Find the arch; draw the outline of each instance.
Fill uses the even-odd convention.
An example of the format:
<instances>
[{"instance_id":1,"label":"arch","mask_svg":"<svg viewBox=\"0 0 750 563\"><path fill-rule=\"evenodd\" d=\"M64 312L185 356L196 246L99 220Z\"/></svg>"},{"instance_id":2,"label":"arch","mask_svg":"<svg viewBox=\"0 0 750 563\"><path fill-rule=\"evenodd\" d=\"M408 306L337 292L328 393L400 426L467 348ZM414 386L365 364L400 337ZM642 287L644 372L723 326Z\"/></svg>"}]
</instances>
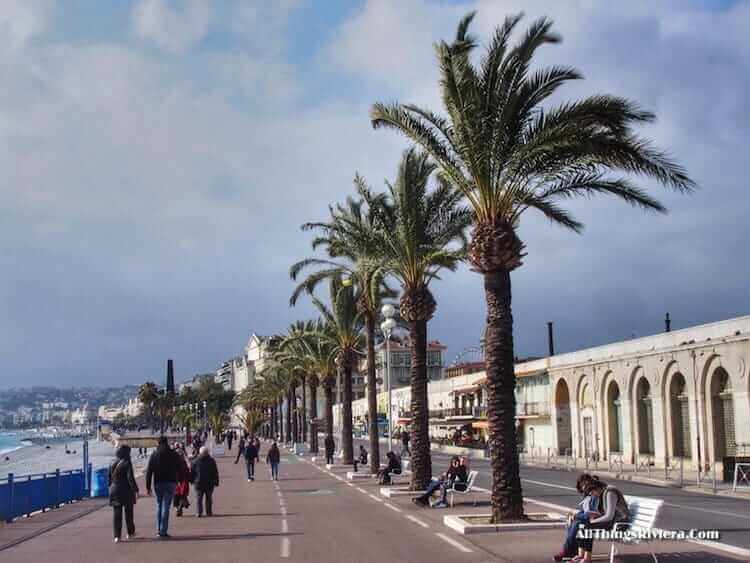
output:
<instances>
[{"instance_id":1,"label":"arch","mask_svg":"<svg viewBox=\"0 0 750 563\"><path fill-rule=\"evenodd\" d=\"M677 371L672 374L667 383L666 404L670 426L671 441L669 448L672 457L690 459L692 455L691 435L689 409L689 398L687 382L681 372Z\"/></svg>"},{"instance_id":2,"label":"arch","mask_svg":"<svg viewBox=\"0 0 750 563\"><path fill-rule=\"evenodd\" d=\"M595 427L595 398L592 378L584 374L578 380L576 400L577 398L578 412L577 420L578 428L578 440L577 444L579 456L586 457L592 456L596 450L595 438L596 434Z\"/></svg>"},{"instance_id":3,"label":"arch","mask_svg":"<svg viewBox=\"0 0 750 563\"><path fill-rule=\"evenodd\" d=\"M643 376L638 379L635 389L635 410L637 422L638 434L638 453L643 454L654 455L654 439L653 410L651 386L647 378Z\"/></svg>"},{"instance_id":4,"label":"arch","mask_svg":"<svg viewBox=\"0 0 750 563\"><path fill-rule=\"evenodd\" d=\"M709 435L712 440L712 459L719 462L726 456L734 455L736 446L735 437L734 405L733 400L731 378L725 369L720 365L713 370L708 387L709 393L708 404L711 415L709 419L712 429Z\"/></svg>"},{"instance_id":5,"label":"arch","mask_svg":"<svg viewBox=\"0 0 750 563\"><path fill-rule=\"evenodd\" d=\"M622 430L622 408L620 387L616 380L612 377L607 382L604 390L605 418L605 428L607 452L622 452L624 448Z\"/></svg>"},{"instance_id":6,"label":"arch","mask_svg":"<svg viewBox=\"0 0 750 563\"><path fill-rule=\"evenodd\" d=\"M569 389L566 380L562 378L558 381L555 390L556 424L557 432L557 446L559 455L567 455L567 451L572 449L571 403Z\"/></svg>"}]
</instances>

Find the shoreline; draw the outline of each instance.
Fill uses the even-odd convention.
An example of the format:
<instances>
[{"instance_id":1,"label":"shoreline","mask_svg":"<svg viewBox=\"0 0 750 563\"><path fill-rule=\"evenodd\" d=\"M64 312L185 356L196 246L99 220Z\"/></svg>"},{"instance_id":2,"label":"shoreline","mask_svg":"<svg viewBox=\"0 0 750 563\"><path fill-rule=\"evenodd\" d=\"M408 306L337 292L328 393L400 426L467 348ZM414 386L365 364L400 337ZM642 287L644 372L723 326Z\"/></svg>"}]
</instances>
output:
<instances>
[{"instance_id":1,"label":"shoreline","mask_svg":"<svg viewBox=\"0 0 750 563\"><path fill-rule=\"evenodd\" d=\"M8 473L12 473L16 476L21 476L51 473L58 469L65 471L73 469L81 469L83 465L83 441L79 439L67 440L63 439L43 444L33 443L3 454L0 458L0 477L4 478ZM108 466L114 457L115 448L112 443L89 440L89 460L94 470ZM9 460L5 460L7 456Z\"/></svg>"}]
</instances>

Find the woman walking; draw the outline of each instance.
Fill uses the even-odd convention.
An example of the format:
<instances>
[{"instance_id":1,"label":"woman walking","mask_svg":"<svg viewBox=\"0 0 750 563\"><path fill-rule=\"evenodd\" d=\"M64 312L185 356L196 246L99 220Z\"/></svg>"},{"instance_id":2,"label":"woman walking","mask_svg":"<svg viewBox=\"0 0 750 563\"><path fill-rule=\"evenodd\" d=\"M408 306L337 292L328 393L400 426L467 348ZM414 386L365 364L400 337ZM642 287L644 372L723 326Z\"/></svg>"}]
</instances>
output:
<instances>
[{"instance_id":1,"label":"woman walking","mask_svg":"<svg viewBox=\"0 0 750 563\"><path fill-rule=\"evenodd\" d=\"M135 537L135 527L133 513L133 508L138 495L138 488L134 477L130 454L132 449L126 445L118 447L116 454L116 458L109 468L108 480L109 488L109 503L113 510L113 524L114 542L119 543L122 530L123 511L124 512L127 531L127 540Z\"/></svg>"},{"instance_id":2,"label":"woman walking","mask_svg":"<svg viewBox=\"0 0 750 563\"><path fill-rule=\"evenodd\" d=\"M178 482L175 490L174 503L176 510L176 516L181 518L184 509L189 508L189 483L190 469L186 457L186 453L182 444L178 443L175 446L175 451L178 455L178 462L181 466L181 474L182 479Z\"/></svg>"}]
</instances>

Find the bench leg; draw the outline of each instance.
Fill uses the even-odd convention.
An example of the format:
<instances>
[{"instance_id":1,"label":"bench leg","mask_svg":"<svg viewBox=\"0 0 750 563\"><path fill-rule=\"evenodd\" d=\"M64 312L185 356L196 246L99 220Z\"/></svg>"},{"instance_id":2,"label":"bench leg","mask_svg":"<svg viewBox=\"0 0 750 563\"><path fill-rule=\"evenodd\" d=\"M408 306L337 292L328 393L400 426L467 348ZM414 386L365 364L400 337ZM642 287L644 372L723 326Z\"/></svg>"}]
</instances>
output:
<instances>
[{"instance_id":1,"label":"bench leg","mask_svg":"<svg viewBox=\"0 0 750 563\"><path fill-rule=\"evenodd\" d=\"M614 563L614 557L616 552L615 549L615 543L613 542L611 543L610 556L610 563Z\"/></svg>"}]
</instances>

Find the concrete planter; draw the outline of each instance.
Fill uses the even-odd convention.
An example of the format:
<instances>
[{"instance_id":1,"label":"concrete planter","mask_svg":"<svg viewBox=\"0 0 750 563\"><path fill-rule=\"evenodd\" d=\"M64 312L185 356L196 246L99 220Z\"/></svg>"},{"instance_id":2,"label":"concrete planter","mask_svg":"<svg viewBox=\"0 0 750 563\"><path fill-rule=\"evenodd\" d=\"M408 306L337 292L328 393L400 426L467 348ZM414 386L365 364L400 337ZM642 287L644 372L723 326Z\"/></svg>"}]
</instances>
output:
<instances>
[{"instance_id":1,"label":"concrete planter","mask_svg":"<svg viewBox=\"0 0 750 563\"><path fill-rule=\"evenodd\" d=\"M380 487L380 495L389 498L400 496L418 496L424 493L426 491L412 491L408 490L408 487L398 486L394 486L390 487Z\"/></svg>"},{"instance_id":2,"label":"concrete planter","mask_svg":"<svg viewBox=\"0 0 750 563\"><path fill-rule=\"evenodd\" d=\"M492 532L523 531L528 531L540 529L566 528L565 516L557 513L527 513L529 521L503 524L492 524L488 522L490 514L445 515L443 519L444 525L464 535Z\"/></svg>"},{"instance_id":3,"label":"concrete planter","mask_svg":"<svg viewBox=\"0 0 750 563\"><path fill-rule=\"evenodd\" d=\"M378 475L367 472L354 472L350 471L346 473L346 478L351 481L358 480L365 480L370 479L377 478Z\"/></svg>"}]
</instances>

